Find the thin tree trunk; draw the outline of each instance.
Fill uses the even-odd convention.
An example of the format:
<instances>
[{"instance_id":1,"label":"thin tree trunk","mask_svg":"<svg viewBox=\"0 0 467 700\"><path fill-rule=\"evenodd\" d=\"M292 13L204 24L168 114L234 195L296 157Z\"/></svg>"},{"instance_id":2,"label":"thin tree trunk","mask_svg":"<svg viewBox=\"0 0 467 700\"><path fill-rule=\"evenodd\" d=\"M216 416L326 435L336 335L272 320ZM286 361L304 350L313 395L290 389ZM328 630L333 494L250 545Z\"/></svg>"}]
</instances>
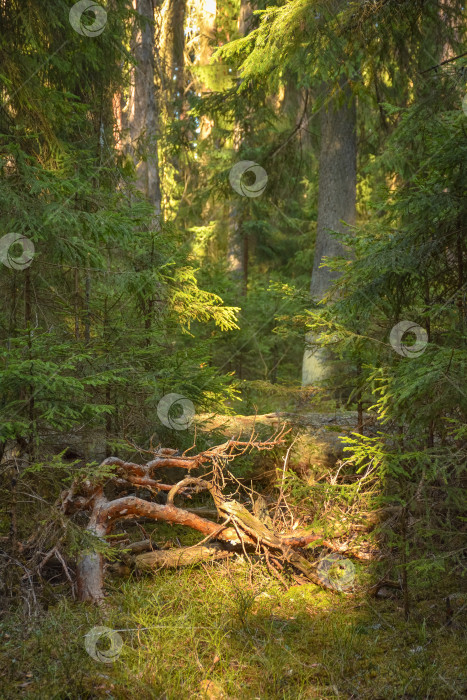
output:
<instances>
[{"instance_id":1,"label":"thin tree trunk","mask_svg":"<svg viewBox=\"0 0 467 700\"><path fill-rule=\"evenodd\" d=\"M462 221L459 220L458 227L456 244L457 252L457 262L458 284L459 297L457 302L459 318L459 330L461 335L463 335L465 314L463 295L460 293L464 286L464 264L463 260L464 256L464 242L465 238L463 234L463 230L464 226Z\"/></svg>"},{"instance_id":2,"label":"thin tree trunk","mask_svg":"<svg viewBox=\"0 0 467 700\"><path fill-rule=\"evenodd\" d=\"M74 314L75 318L74 320L75 340L79 341L79 306L79 272L77 266L74 271Z\"/></svg>"},{"instance_id":3,"label":"thin tree trunk","mask_svg":"<svg viewBox=\"0 0 467 700\"><path fill-rule=\"evenodd\" d=\"M404 615L405 621L408 621L410 616L410 603L409 590L408 577L407 554L408 543L407 534L407 523L408 517L407 506L404 506L401 513L401 533L402 537L401 550L402 580L403 599L404 607Z\"/></svg>"},{"instance_id":4,"label":"thin tree trunk","mask_svg":"<svg viewBox=\"0 0 467 700\"><path fill-rule=\"evenodd\" d=\"M104 598L104 558L101 553L95 551L79 555L77 562L76 576L78 600L83 601L95 602L99 603ZM103 540L106 533L106 528L104 524L99 522L100 506L98 499L87 527L88 532ZM102 506L105 505L106 499L102 496Z\"/></svg>"},{"instance_id":5,"label":"thin tree trunk","mask_svg":"<svg viewBox=\"0 0 467 700\"><path fill-rule=\"evenodd\" d=\"M239 281L241 294L247 296L248 282L249 242L248 237L243 228L243 208L242 204L238 205L232 204L230 215L230 225L228 233L228 242L227 251L229 268L232 275L235 279ZM237 25L240 37L246 37L253 27L253 9L251 3L247 0L241 0L239 16ZM241 126L237 123L234 130L234 148L238 153L242 144L242 137Z\"/></svg>"},{"instance_id":6,"label":"thin tree trunk","mask_svg":"<svg viewBox=\"0 0 467 700\"><path fill-rule=\"evenodd\" d=\"M201 0L198 12L199 32L198 38L199 42L199 47L196 53L196 64L202 67L209 66L213 51L213 41L215 38L215 29L217 13L217 3L209 0ZM207 115L203 114L200 119L199 126L199 140L202 141L209 137L214 123ZM202 82L197 84L199 92L205 92L208 86Z\"/></svg>"},{"instance_id":7,"label":"thin tree trunk","mask_svg":"<svg viewBox=\"0 0 467 700\"><path fill-rule=\"evenodd\" d=\"M30 370L32 376L34 366L33 362L32 345L33 341L32 318L32 290L30 269L28 268L24 271L25 279L25 324L28 335L28 350L29 360L31 361ZM28 449L29 457L32 458L34 449L35 429L34 423L35 411L35 400L34 383L30 382L28 389L28 412L29 430Z\"/></svg>"},{"instance_id":8,"label":"thin tree trunk","mask_svg":"<svg viewBox=\"0 0 467 700\"><path fill-rule=\"evenodd\" d=\"M91 328L91 313L90 308L91 286L90 265L89 254L88 257L88 268L86 269L85 290L85 322L84 335L85 343L88 344L90 343Z\"/></svg>"}]
</instances>

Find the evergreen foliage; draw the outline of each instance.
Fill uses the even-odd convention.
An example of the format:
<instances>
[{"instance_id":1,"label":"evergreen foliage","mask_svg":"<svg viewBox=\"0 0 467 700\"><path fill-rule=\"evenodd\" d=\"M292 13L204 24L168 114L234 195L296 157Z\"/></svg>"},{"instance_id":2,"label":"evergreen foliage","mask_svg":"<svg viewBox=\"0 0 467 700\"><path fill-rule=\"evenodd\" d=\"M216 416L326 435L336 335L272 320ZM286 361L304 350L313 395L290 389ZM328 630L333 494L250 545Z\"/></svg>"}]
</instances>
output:
<instances>
[{"instance_id":1,"label":"evergreen foliage","mask_svg":"<svg viewBox=\"0 0 467 700\"><path fill-rule=\"evenodd\" d=\"M53 503L78 469L84 477L109 476L85 455L73 453L74 437L98 436L100 455L115 447L134 458L134 444L186 449L218 439L214 428L200 435L167 427L157 414L161 397L177 393L193 404L198 414L269 413L284 410L306 415L344 407L358 414L359 430L344 438L347 456L327 483L318 472L304 479L298 463L288 471L288 457L272 453L263 471L281 475L279 500L286 494L306 515L308 525L329 528L326 509L389 510L395 514L374 537L389 556L381 566L402 580L408 615L408 579L420 576L427 585L441 575L465 575L467 424L467 248L467 73L465 8L463 0L303 0L189 2L183 3L185 44L175 67L164 62L169 1L154 4L154 45L147 66L138 65L133 53L147 22L139 12L144 2L101 0L107 24L98 36L81 35L70 23L71 0L12 0L0 2L0 209L3 215L0 236L0 526L21 571L20 540L27 540L36 515L44 529L44 550L60 536L69 555L96 545L74 521L65 525ZM324 262L340 275L321 304L309 297L318 212L320 113L350 96L356 99L358 147L357 224L342 238L349 256ZM144 127L132 143L128 127L137 71L148 67L150 92L156 110L149 148ZM327 382L301 391L299 381L306 333L326 352L330 373ZM141 187L141 165L156 160L162 195L160 218ZM255 175L243 174L243 192L234 186L233 167L254 163L267 175L263 190L251 196ZM246 480L253 465L244 461L235 477ZM22 509L20 494L23 486L33 503ZM114 553L101 543L108 559Z\"/></svg>"}]
</instances>

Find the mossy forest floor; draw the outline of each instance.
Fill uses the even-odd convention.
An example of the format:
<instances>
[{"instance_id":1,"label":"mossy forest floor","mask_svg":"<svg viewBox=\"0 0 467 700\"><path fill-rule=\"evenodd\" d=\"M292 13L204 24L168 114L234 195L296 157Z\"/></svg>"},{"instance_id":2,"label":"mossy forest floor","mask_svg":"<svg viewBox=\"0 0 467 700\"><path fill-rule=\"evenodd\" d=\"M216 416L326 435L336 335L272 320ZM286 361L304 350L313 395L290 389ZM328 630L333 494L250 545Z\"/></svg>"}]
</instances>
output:
<instances>
[{"instance_id":1,"label":"mossy forest floor","mask_svg":"<svg viewBox=\"0 0 467 700\"><path fill-rule=\"evenodd\" d=\"M232 560L191 569L167 570L139 579L109 579L106 603L99 609L62 598L38 617L26 619L22 614L5 616L0 623L1 653L1 698L140 698L182 699L197 698L263 699L400 698L461 698L467 696L467 672L466 615L461 594L454 598L454 620L446 626L444 595L455 590L455 581L445 581L445 590L421 589L414 595L412 619L405 624L399 598L378 600L367 596L360 587L367 583L368 571L360 568L352 594L327 592L312 584L293 585L285 592L260 562L251 564L242 556ZM98 624L119 632L123 645L112 663L95 660L85 651L85 635ZM165 526L171 538L192 544L197 534ZM104 652L110 641L102 639L96 646Z\"/></svg>"},{"instance_id":2,"label":"mossy forest floor","mask_svg":"<svg viewBox=\"0 0 467 700\"><path fill-rule=\"evenodd\" d=\"M243 555L188 569L162 570L149 576L106 577L107 600L100 608L74 602L66 584L50 586L48 603L40 614L28 615L27 611L3 613L0 617L0 698L78 699L87 700L93 698L183 700L197 699L254 700L371 699L375 700L436 698L448 700L467 697L467 596L462 591L463 582L446 572L431 580L412 576L410 582L411 618L405 623L402 599L397 591L388 598L375 598L367 592L381 572L372 564L357 564L354 585L348 592L326 591L313 584L298 585L289 572L284 572L288 591L272 576L262 561L247 560ZM313 445L297 443L295 462L307 475L324 469L322 441L333 448L332 431L318 427L314 438L321 440L314 456ZM200 540L200 534L175 525L159 524L145 525L158 544L191 545ZM97 656L115 653L111 664L94 659L85 649L85 636L98 625L115 630L114 641L123 645L109 650L109 639L104 637L96 645ZM135 540L142 537L135 523L128 528ZM445 597L451 596L452 616L447 618Z\"/></svg>"}]
</instances>

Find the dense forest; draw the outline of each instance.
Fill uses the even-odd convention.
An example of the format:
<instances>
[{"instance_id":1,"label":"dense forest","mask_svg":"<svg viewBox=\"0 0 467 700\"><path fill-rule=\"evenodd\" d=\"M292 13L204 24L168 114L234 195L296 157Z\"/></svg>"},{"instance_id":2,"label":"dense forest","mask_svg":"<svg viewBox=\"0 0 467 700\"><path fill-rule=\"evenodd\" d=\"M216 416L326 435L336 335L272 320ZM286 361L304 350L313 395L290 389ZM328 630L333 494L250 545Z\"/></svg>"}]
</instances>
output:
<instances>
[{"instance_id":1,"label":"dense forest","mask_svg":"<svg viewBox=\"0 0 467 700\"><path fill-rule=\"evenodd\" d=\"M462 0L80 0L0 0L0 209L0 640L1 698L310 699L466 698L467 694L467 20Z\"/></svg>"}]
</instances>

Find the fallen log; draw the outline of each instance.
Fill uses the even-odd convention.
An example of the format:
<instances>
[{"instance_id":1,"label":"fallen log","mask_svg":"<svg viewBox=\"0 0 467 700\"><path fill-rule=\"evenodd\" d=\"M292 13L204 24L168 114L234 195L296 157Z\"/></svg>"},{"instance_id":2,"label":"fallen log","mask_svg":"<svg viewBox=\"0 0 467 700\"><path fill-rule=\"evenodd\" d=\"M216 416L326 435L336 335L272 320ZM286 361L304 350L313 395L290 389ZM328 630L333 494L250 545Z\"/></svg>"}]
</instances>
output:
<instances>
[{"instance_id":1,"label":"fallen log","mask_svg":"<svg viewBox=\"0 0 467 700\"><path fill-rule=\"evenodd\" d=\"M240 504L240 512L250 516L249 526L244 526L245 516L240 520L240 532L235 526L219 525L186 510L170 505L157 504L133 496L125 497L109 502L104 495L102 485L96 489L91 517L86 530L103 540L110 532L116 523L125 520L136 520L143 517L158 521L163 521L186 526L199 531L204 535L235 545L247 544L254 546L259 542L265 545L282 551L283 547L303 547L322 538L312 533L304 536L279 536L271 532ZM77 565L78 596L80 600L100 601L103 597L104 561L102 554L90 553L79 558ZM235 506L231 505L224 510L234 512ZM254 528L253 521L258 522L258 530ZM267 532L267 538L263 535L262 528Z\"/></svg>"},{"instance_id":2,"label":"fallen log","mask_svg":"<svg viewBox=\"0 0 467 700\"><path fill-rule=\"evenodd\" d=\"M203 507L198 507L196 508L185 508L188 512L208 518L218 518L219 516L218 512L215 508Z\"/></svg>"},{"instance_id":3,"label":"fallen log","mask_svg":"<svg viewBox=\"0 0 467 700\"><path fill-rule=\"evenodd\" d=\"M316 563L312 563L292 548L306 546L296 543L301 541L309 544L314 541L319 541L321 545L336 553L340 551L340 547L329 541L323 540L321 536L312 534L294 538L277 535L263 522L249 511L241 504L235 501L225 501L218 506L222 512L227 515L237 524L238 528L249 536L245 541L252 539L266 551L270 550L280 552L280 558L301 572L312 582L322 587L332 590L336 588L333 582L319 574L316 567Z\"/></svg>"},{"instance_id":4,"label":"fallen log","mask_svg":"<svg viewBox=\"0 0 467 700\"><path fill-rule=\"evenodd\" d=\"M132 554L134 555L153 550L157 550L159 549L149 538L144 540L135 542L124 545L123 549L131 555Z\"/></svg>"},{"instance_id":5,"label":"fallen log","mask_svg":"<svg viewBox=\"0 0 467 700\"><path fill-rule=\"evenodd\" d=\"M149 540L129 546L130 554L123 557L127 564L130 559L141 570L152 570L164 567L184 566L212 559L224 558L230 554L218 544L205 542L212 540L226 543L240 551L253 551L266 557L268 564L280 568L287 563L302 572L308 579L321 586L332 587L317 569L317 563L310 562L296 550L313 542L338 554L343 548L315 533L288 535L276 533L268 516L266 505L257 508L260 519L239 502L225 498L219 486L225 483L225 474L219 463L220 458L224 463L246 453L249 448L268 450L283 442L283 433L263 443L230 441L194 456L176 456L173 450L160 450L154 453L154 459L142 466L113 457L107 459L101 464L104 477L93 482L78 478L61 498L63 512L69 515L82 510L90 515L86 530L104 542L116 524L123 521L141 519L166 522L192 528L203 534L205 539L195 547L144 552L153 546ZM104 556L98 546L96 551L84 552L77 561L78 599L99 602L103 597L104 573ZM173 485L161 484L154 479L154 470L161 466L183 466L188 470L210 461L213 468L211 481L190 475ZM194 488L196 492L208 489L213 499L216 510L210 509L210 515L216 514L225 521L219 524L202 517L199 509L185 509L174 506L173 501L177 494L186 496ZM168 492L166 504L157 503L134 494L112 499L107 498L105 486L109 484L116 486L148 488L151 493L163 490ZM109 467L115 468L109 475Z\"/></svg>"},{"instance_id":6,"label":"fallen log","mask_svg":"<svg viewBox=\"0 0 467 700\"><path fill-rule=\"evenodd\" d=\"M318 542L323 546L339 553L341 548L330 541L323 539L321 535L317 535L313 533L291 536L278 535L264 523L246 509L246 507L236 501L226 500L219 506L221 511L226 515L234 519L243 531L250 536L245 541L254 541L274 549L283 550L284 547L303 547L314 542Z\"/></svg>"},{"instance_id":7,"label":"fallen log","mask_svg":"<svg viewBox=\"0 0 467 700\"><path fill-rule=\"evenodd\" d=\"M227 558L233 556L233 552L227 551L220 546L213 543L209 545L197 545L190 547L174 548L167 550L158 550L141 554L135 557L134 563L137 571L153 571L162 568L174 568L194 565L202 562L213 561Z\"/></svg>"},{"instance_id":8,"label":"fallen log","mask_svg":"<svg viewBox=\"0 0 467 700\"><path fill-rule=\"evenodd\" d=\"M217 497L219 510L227 516L224 524L219 525L196 514L172 505L162 505L131 496L109 501L104 497L102 485L96 489L91 516L87 529L102 540L106 537L117 522L145 517L152 520L163 521L186 526L196 530L208 537L226 542L234 546L249 546L254 549L272 550L273 555L280 557L299 570L310 580L316 584L331 588L316 573L313 565L301 555L292 551L316 541L337 553L341 548L313 533L299 536L275 534L241 504L234 501L222 501ZM104 569L104 557L97 553L90 553L79 558L77 568L78 596L80 600L100 601L103 597ZM160 552L156 551L149 553L156 560Z\"/></svg>"},{"instance_id":9,"label":"fallen log","mask_svg":"<svg viewBox=\"0 0 467 700\"><path fill-rule=\"evenodd\" d=\"M93 481L79 477L73 483L70 489L61 494L61 505L63 513L70 515L81 511L90 514L86 530L102 541L107 537L116 523L123 520L146 518L165 521L191 527L212 538L241 543L244 538L238 535L235 528L221 527L195 513L169 505L161 505L133 495L110 500L105 495L104 486L111 484L115 487L134 487L147 488L151 492L168 491L171 498L184 487L179 484L171 486L160 484L154 477L155 470L162 467L182 467L189 471L207 463L217 465L220 458L226 463L253 449L270 450L284 442L284 429L268 440L260 442L254 441L254 436L248 441L229 440L196 455L178 455L172 449L160 449L152 452L153 459L142 465L127 461L111 456L101 463L103 479L97 478ZM103 599L104 569L104 557L100 550L81 553L77 562L77 579L78 599L98 602ZM218 501L221 496L214 484L193 479L200 486L208 486L214 498L217 512L219 512Z\"/></svg>"}]
</instances>

